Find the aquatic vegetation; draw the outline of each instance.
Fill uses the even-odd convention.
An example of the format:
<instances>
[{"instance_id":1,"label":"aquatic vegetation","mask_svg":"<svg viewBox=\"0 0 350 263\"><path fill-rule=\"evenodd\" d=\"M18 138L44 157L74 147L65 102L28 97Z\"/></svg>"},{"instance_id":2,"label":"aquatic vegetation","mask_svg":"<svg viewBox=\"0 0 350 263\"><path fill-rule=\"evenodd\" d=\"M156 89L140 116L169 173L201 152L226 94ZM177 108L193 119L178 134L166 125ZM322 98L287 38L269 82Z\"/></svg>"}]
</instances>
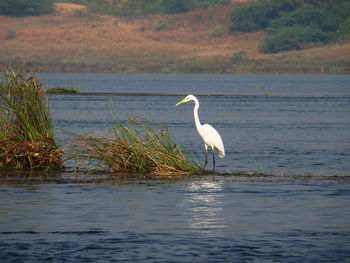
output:
<instances>
[{"instance_id":1,"label":"aquatic vegetation","mask_svg":"<svg viewBox=\"0 0 350 263\"><path fill-rule=\"evenodd\" d=\"M107 169L112 172L152 174L183 174L187 173L198 174L204 172L201 167L189 154L182 151L179 146L174 143L169 131L165 126L159 125L155 128L143 122L131 119L130 118L126 124L116 121L107 135L103 135L91 134L78 136L73 146L74 148L71 153L72 158L77 159L87 159L101 168Z\"/></svg>"},{"instance_id":2,"label":"aquatic vegetation","mask_svg":"<svg viewBox=\"0 0 350 263\"><path fill-rule=\"evenodd\" d=\"M45 92L41 87L40 81L34 74L16 73L9 67L3 74L0 84L0 168L44 169L58 168L62 168L62 159L63 149L57 146L55 142L53 123L50 114L47 100L45 96Z\"/></svg>"},{"instance_id":3,"label":"aquatic vegetation","mask_svg":"<svg viewBox=\"0 0 350 263\"><path fill-rule=\"evenodd\" d=\"M73 87L51 87L47 89L46 88L46 93L51 94L58 94L56 93L62 94L66 94L79 93L79 90L76 88L72 86Z\"/></svg>"},{"instance_id":4,"label":"aquatic vegetation","mask_svg":"<svg viewBox=\"0 0 350 263\"><path fill-rule=\"evenodd\" d=\"M43 139L39 140L25 141L17 141L13 139L5 138L0 138L0 168L33 169L42 169L46 170L50 169L61 168L62 166L62 160L63 148L57 147L53 141L49 139L45 140Z\"/></svg>"}]
</instances>

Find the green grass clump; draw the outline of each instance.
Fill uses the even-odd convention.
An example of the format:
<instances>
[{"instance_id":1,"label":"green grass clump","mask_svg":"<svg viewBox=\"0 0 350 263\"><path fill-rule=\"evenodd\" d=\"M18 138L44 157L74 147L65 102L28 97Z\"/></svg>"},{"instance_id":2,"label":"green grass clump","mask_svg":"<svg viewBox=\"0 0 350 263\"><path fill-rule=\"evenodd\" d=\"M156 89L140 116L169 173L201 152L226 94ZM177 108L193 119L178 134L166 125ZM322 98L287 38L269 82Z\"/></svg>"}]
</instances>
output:
<instances>
[{"instance_id":1,"label":"green grass clump","mask_svg":"<svg viewBox=\"0 0 350 263\"><path fill-rule=\"evenodd\" d=\"M47 89L46 88L46 93L51 94L58 94L56 93L63 94L70 94L79 93L78 89L74 87L52 87Z\"/></svg>"},{"instance_id":2,"label":"green grass clump","mask_svg":"<svg viewBox=\"0 0 350 263\"><path fill-rule=\"evenodd\" d=\"M125 124L118 122L115 123L107 136L97 136L96 134L82 135L78 136L73 154L78 159L83 158L95 161L99 167L106 168L111 172L130 173L155 174L185 174L187 173L198 174L203 172L201 166L175 144L167 128L163 126L158 126L155 128L140 121L130 120Z\"/></svg>"},{"instance_id":3,"label":"green grass clump","mask_svg":"<svg viewBox=\"0 0 350 263\"><path fill-rule=\"evenodd\" d=\"M158 32L160 31L168 28L170 23L168 20L162 19L158 19L160 20L156 20L154 23L154 31Z\"/></svg>"},{"instance_id":4,"label":"green grass clump","mask_svg":"<svg viewBox=\"0 0 350 263\"><path fill-rule=\"evenodd\" d=\"M62 168L62 159L63 149L57 146L55 142L53 125L44 91L41 87L40 82L34 74L16 73L9 67L3 74L0 83L0 168L42 169Z\"/></svg>"}]
</instances>

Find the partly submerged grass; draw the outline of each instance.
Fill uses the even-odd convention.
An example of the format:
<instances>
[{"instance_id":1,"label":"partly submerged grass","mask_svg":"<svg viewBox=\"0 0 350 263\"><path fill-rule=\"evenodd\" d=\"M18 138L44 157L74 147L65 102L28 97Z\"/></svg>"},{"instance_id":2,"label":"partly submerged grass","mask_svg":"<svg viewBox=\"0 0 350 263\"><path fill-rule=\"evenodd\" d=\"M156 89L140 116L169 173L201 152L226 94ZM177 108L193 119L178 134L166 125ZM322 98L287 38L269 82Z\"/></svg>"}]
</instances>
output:
<instances>
[{"instance_id":1,"label":"partly submerged grass","mask_svg":"<svg viewBox=\"0 0 350 263\"><path fill-rule=\"evenodd\" d=\"M51 94L58 94L56 93L62 94L66 94L79 93L79 90L77 88L73 87L51 87L46 90L46 93Z\"/></svg>"},{"instance_id":2,"label":"partly submerged grass","mask_svg":"<svg viewBox=\"0 0 350 263\"><path fill-rule=\"evenodd\" d=\"M83 135L78 136L74 145L76 149L71 153L77 160L82 158L92 160L100 167L105 168L112 172L129 173L158 174L182 174L189 173L198 174L203 172L201 166L188 154L183 152L174 142L167 128L159 125L155 128L143 122L133 120L129 120L126 124L120 122L116 122L108 134L104 136L99 136L95 134Z\"/></svg>"},{"instance_id":3,"label":"partly submerged grass","mask_svg":"<svg viewBox=\"0 0 350 263\"><path fill-rule=\"evenodd\" d=\"M39 81L34 74L16 73L9 67L3 74L0 84L0 168L45 169L58 168L62 167L62 156L63 150L56 145L54 137L54 132L53 123L50 114L47 99Z\"/></svg>"},{"instance_id":4,"label":"partly submerged grass","mask_svg":"<svg viewBox=\"0 0 350 263\"><path fill-rule=\"evenodd\" d=\"M27 76L23 73L15 73L13 70L9 69L4 73L4 79L0 84L0 137L10 137L20 141L33 140L39 138L54 138L54 133L53 126L44 92L41 88L40 81L33 75Z\"/></svg>"}]
</instances>

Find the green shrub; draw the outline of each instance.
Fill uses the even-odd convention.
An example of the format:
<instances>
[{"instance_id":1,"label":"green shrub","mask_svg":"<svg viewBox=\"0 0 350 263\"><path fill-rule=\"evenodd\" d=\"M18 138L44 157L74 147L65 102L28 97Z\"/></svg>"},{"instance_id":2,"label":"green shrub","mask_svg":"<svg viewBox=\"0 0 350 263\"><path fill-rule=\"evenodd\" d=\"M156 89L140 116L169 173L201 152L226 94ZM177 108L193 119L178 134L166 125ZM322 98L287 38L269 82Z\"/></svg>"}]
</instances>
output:
<instances>
[{"instance_id":1,"label":"green shrub","mask_svg":"<svg viewBox=\"0 0 350 263\"><path fill-rule=\"evenodd\" d=\"M50 13L54 11L54 0L1 0L0 3L0 15L11 16L30 16L41 15Z\"/></svg>"},{"instance_id":2,"label":"green shrub","mask_svg":"<svg viewBox=\"0 0 350 263\"><path fill-rule=\"evenodd\" d=\"M322 29L324 31L336 31L339 25L345 18L341 16L337 10L338 8L334 9L334 8L317 7L313 6L309 6L307 7L299 8L295 10L276 19L271 20L268 26L274 28L288 27L296 25L303 26L309 26Z\"/></svg>"},{"instance_id":3,"label":"green shrub","mask_svg":"<svg viewBox=\"0 0 350 263\"><path fill-rule=\"evenodd\" d=\"M237 64L241 62L246 61L248 58L247 54L243 51L241 49L241 51L234 53L231 59L231 63L233 64Z\"/></svg>"},{"instance_id":4,"label":"green shrub","mask_svg":"<svg viewBox=\"0 0 350 263\"><path fill-rule=\"evenodd\" d=\"M124 2L116 12L118 15L125 16L136 16L154 14L159 14L164 13L164 9L159 0L150 0L146 1L134 0L131 0Z\"/></svg>"},{"instance_id":5,"label":"green shrub","mask_svg":"<svg viewBox=\"0 0 350 263\"><path fill-rule=\"evenodd\" d=\"M214 1L210 0L146 0L148 1L140 0L130 0L126 1L118 0L69 0L63 0L66 2L73 2L81 4L88 5L89 11L94 12L122 16L136 16L154 14L165 14L182 13L190 11L195 9L202 8L207 8L219 6L223 5L227 5L231 2L228 0L218 0Z\"/></svg>"},{"instance_id":6,"label":"green shrub","mask_svg":"<svg viewBox=\"0 0 350 263\"><path fill-rule=\"evenodd\" d=\"M268 23L270 18L278 17L273 12L270 6L264 3L266 1L259 1L257 2L251 2L244 7L236 9L231 13L231 21L232 23L231 30L234 31L244 32L243 33L256 31L262 29L266 27Z\"/></svg>"},{"instance_id":7,"label":"green shrub","mask_svg":"<svg viewBox=\"0 0 350 263\"><path fill-rule=\"evenodd\" d=\"M16 30L14 29L10 29L8 30L7 31L7 37L5 37L9 40L14 39L17 37Z\"/></svg>"},{"instance_id":8,"label":"green shrub","mask_svg":"<svg viewBox=\"0 0 350 263\"><path fill-rule=\"evenodd\" d=\"M347 0L284 0L262 0L258 1L253 1L243 4L242 7L233 10L231 14L231 31L247 32L251 32L267 28L271 20L286 16L298 9L300 9L297 13L288 18L284 19L289 20L287 24L282 24L277 27L296 25L296 23L290 23L294 18L301 17L303 19L313 12L317 16L321 13L326 14L325 20L320 22L326 24L333 25L337 25L347 17L350 11L350 2ZM313 25L304 22L300 21L300 24L311 26ZM312 20L311 15L306 19ZM319 20L319 17L314 17L314 19ZM287 21L279 21L285 23ZM323 29L327 31L331 29Z\"/></svg>"},{"instance_id":9,"label":"green shrub","mask_svg":"<svg viewBox=\"0 0 350 263\"><path fill-rule=\"evenodd\" d=\"M228 31L226 27L221 25L217 25L219 26L216 26L212 34L212 36L216 37L220 37L220 38L224 36L227 32Z\"/></svg>"},{"instance_id":10,"label":"green shrub","mask_svg":"<svg viewBox=\"0 0 350 263\"><path fill-rule=\"evenodd\" d=\"M344 36L348 30L345 22L350 13L350 1L346 0L325 0L321 1L317 0L262 0L245 3L241 8L235 9L231 14L231 31L250 32L267 29L267 36L263 41L262 50L268 53L272 53L300 48L310 43L328 43L335 40L339 36Z\"/></svg>"},{"instance_id":11,"label":"green shrub","mask_svg":"<svg viewBox=\"0 0 350 263\"><path fill-rule=\"evenodd\" d=\"M168 20L160 19L158 21L157 19L154 23L154 31L156 31L157 32L165 29L168 28L169 24L169 21Z\"/></svg>"},{"instance_id":12,"label":"green shrub","mask_svg":"<svg viewBox=\"0 0 350 263\"><path fill-rule=\"evenodd\" d=\"M281 51L296 50L301 48L309 43L328 43L335 39L336 35L335 33L325 32L320 29L312 27L294 26L292 27L285 27L277 29L271 30L263 41L262 50L267 53L276 53Z\"/></svg>"},{"instance_id":13,"label":"green shrub","mask_svg":"<svg viewBox=\"0 0 350 263\"><path fill-rule=\"evenodd\" d=\"M177 13L183 13L200 8L210 8L220 6L227 5L231 2L227 0L214 0L216 1L208 0L161 0L159 4L163 7L164 13L170 14Z\"/></svg>"},{"instance_id":14,"label":"green shrub","mask_svg":"<svg viewBox=\"0 0 350 263\"><path fill-rule=\"evenodd\" d=\"M171 14L172 13L184 13L189 11L195 9L195 1L187 0L163 0L162 3L163 1L162 6L163 4L164 8L165 13Z\"/></svg>"},{"instance_id":15,"label":"green shrub","mask_svg":"<svg viewBox=\"0 0 350 263\"><path fill-rule=\"evenodd\" d=\"M344 22L340 24L339 28L339 32L342 37L344 37L350 34L350 15L346 20L342 21Z\"/></svg>"},{"instance_id":16,"label":"green shrub","mask_svg":"<svg viewBox=\"0 0 350 263\"><path fill-rule=\"evenodd\" d=\"M325 21L327 16L323 9L314 7L310 6L312 7L306 8L300 8L287 14L276 19L271 20L268 26L274 28L287 27L296 26L294 25L307 26L319 27L321 28L322 23Z\"/></svg>"},{"instance_id":17,"label":"green shrub","mask_svg":"<svg viewBox=\"0 0 350 263\"><path fill-rule=\"evenodd\" d=\"M262 0L258 1L254 1L248 2L242 5L243 6L232 11L231 16L231 31L247 32L251 32L259 30L264 29L269 25L270 20L280 17L281 14L286 14L296 9L302 5L306 1L311 1L309 0L269 0Z\"/></svg>"}]
</instances>

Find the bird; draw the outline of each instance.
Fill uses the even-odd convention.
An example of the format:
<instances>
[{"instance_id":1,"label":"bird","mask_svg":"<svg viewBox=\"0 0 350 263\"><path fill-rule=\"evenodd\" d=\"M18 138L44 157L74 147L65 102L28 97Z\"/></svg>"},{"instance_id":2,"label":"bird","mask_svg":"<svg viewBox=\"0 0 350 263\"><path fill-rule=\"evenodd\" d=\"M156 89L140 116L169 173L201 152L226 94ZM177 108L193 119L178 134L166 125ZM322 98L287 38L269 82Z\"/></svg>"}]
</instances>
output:
<instances>
[{"instance_id":1,"label":"bird","mask_svg":"<svg viewBox=\"0 0 350 263\"><path fill-rule=\"evenodd\" d=\"M176 105L176 107L186 102L190 101L194 101L195 104L194 109L194 118L196 127L198 132L200 136L204 142L205 148L205 163L203 169L204 171L208 161L208 148L210 147L213 151L213 171L215 171L215 159L214 152L216 152L220 158L226 157L225 156L225 151L223 143L220 135L215 128L208 124L201 125L198 114L199 104L199 102L197 98L193 95L187 95L183 100L179 101Z\"/></svg>"}]
</instances>

